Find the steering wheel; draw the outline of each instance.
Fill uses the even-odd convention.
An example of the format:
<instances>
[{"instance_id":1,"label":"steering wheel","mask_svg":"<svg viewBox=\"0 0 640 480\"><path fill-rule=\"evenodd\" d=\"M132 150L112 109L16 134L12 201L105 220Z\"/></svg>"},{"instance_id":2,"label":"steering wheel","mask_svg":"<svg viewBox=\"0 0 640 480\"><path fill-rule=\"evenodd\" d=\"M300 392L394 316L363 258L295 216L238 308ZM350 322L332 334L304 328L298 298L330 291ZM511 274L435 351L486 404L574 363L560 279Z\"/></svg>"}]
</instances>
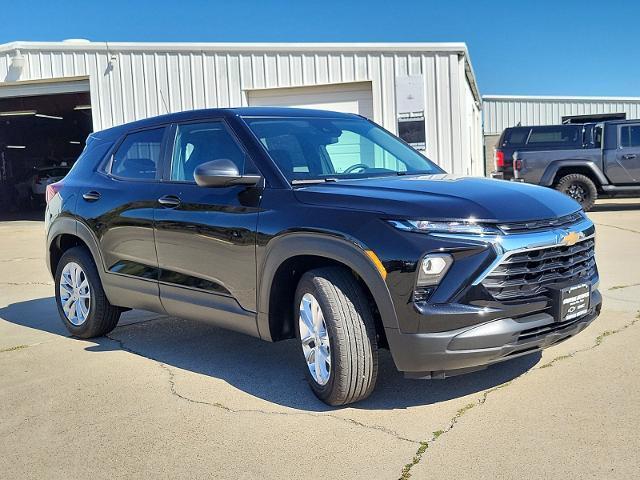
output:
<instances>
[{"instance_id":1,"label":"steering wheel","mask_svg":"<svg viewBox=\"0 0 640 480\"><path fill-rule=\"evenodd\" d=\"M366 171L369 167L370 166L362 163L358 163L360 164L355 164L347 168L343 173L344 174L348 174L353 173L357 170L359 169L362 171Z\"/></svg>"}]
</instances>

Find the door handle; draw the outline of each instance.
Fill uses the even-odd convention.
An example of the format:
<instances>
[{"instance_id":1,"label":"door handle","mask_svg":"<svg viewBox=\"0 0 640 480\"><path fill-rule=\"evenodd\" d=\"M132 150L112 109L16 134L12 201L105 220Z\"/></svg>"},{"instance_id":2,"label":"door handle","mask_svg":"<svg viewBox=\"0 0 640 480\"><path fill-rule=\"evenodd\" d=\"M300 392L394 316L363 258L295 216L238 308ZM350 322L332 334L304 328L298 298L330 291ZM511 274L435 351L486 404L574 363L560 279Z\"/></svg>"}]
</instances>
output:
<instances>
[{"instance_id":1,"label":"door handle","mask_svg":"<svg viewBox=\"0 0 640 480\"><path fill-rule=\"evenodd\" d=\"M174 195L166 195L158 199L158 203L164 207L167 208L174 208L178 207L181 203L181 202L180 198Z\"/></svg>"},{"instance_id":2,"label":"door handle","mask_svg":"<svg viewBox=\"0 0 640 480\"><path fill-rule=\"evenodd\" d=\"M85 201L92 202L99 200L101 196L99 192L95 191L88 191L90 192L85 192L82 196Z\"/></svg>"},{"instance_id":3,"label":"door handle","mask_svg":"<svg viewBox=\"0 0 640 480\"><path fill-rule=\"evenodd\" d=\"M624 154L622 157L623 159L628 160L634 159L638 156L635 154Z\"/></svg>"}]
</instances>

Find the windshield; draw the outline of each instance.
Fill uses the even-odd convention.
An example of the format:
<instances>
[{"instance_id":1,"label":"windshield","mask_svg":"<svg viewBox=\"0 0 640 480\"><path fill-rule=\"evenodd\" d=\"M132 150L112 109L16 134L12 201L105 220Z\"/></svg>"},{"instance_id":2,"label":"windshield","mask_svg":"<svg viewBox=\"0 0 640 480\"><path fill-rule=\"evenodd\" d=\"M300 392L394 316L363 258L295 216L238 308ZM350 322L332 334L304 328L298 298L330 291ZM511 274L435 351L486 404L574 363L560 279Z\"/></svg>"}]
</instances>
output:
<instances>
[{"instance_id":1,"label":"windshield","mask_svg":"<svg viewBox=\"0 0 640 480\"><path fill-rule=\"evenodd\" d=\"M307 181L348 178L361 178L390 175L444 173L441 169L416 151L376 125L364 119L306 118L244 118L247 124L262 143L285 176L294 184Z\"/></svg>"}]
</instances>

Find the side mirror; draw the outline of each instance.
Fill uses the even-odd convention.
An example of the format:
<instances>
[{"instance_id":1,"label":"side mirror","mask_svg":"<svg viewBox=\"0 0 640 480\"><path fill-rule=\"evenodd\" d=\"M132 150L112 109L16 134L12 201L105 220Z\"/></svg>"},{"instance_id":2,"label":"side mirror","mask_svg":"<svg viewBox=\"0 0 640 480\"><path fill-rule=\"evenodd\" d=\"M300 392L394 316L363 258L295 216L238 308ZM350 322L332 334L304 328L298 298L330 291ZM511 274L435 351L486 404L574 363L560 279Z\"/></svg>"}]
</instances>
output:
<instances>
[{"instance_id":1,"label":"side mirror","mask_svg":"<svg viewBox=\"0 0 640 480\"><path fill-rule=\"evenodd\" d=\"M237 185L241 185L254 186L262 177L258 175L241 175L235 163L228 159L217 159L203 163L196 167L194 173L194 177L197 184L202 187L223 187Z\"/></svg>"}]
</instances>

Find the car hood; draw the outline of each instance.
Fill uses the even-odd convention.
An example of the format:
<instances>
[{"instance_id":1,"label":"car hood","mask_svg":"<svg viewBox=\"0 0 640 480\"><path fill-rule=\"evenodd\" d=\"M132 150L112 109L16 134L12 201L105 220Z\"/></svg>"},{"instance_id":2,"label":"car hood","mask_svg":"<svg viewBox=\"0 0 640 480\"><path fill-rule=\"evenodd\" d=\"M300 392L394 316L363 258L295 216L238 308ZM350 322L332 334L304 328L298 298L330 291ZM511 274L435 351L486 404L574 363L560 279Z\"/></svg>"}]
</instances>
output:
<instances>
[{"instance_id":1,"label":"car hood","mask_svg":"<svg viewBox=\"0 0 640 480\"><path fill-rule=\"evenodd\" d=\"M579 210L579 205L567 196L549 188L508 181L470 177L443 175L415 175L342 180L296 188L295 194L299 201L305 204L376 212L399 218L420 218L432 220L446 220L472 218L489 222L516 222L548 219L570 214Z\"/></svg>"}]
</instances>

